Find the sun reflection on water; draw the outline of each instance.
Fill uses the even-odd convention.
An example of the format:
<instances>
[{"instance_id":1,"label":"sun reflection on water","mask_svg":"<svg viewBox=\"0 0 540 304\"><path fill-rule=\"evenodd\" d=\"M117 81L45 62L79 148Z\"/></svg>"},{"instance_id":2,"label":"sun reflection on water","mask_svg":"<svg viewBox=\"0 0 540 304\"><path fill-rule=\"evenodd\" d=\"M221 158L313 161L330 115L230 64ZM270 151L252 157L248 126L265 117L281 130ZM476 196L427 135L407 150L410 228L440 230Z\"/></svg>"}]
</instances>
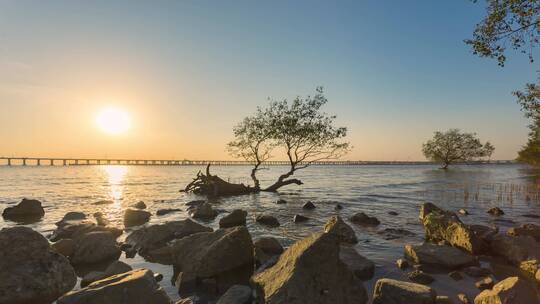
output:
<instances>
[{"instance_id":1,"label":"sun reflection on water","mask_svg":"<svg viewBox=\"0 0 540 304\"><path fill-rule=\"evenodd\" d=\"M107 214L112 215L118 216L122 211L122 206L121 202L123 198L125 176L128 171L128 167L126 166L109 165L102 167L106 175L107 180L109 189L109 197L114 203L107 206Z\"/></svg>"}]
</instances>

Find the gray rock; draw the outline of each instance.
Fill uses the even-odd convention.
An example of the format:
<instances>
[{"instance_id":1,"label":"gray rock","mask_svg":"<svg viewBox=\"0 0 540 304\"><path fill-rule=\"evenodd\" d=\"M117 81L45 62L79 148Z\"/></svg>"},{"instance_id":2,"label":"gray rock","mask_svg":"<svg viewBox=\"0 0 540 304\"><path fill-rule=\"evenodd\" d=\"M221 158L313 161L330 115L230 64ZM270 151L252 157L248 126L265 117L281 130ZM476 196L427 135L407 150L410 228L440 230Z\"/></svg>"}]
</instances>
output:
<instances>
[{"instance_id":1,"label":"gray rock","mask_svg":"<svg viewBox=\"0 0 540 304\"><path fill-rule=\"evenodd\" d=\"M431 276L425 273L420 270L415 270L407 274L408 279L412 281L413 282L421 284L429 284L433 282L434 280L435 279Z\"/></svg>"},{"instance_id":2,"label":"gray rock","mask_svg":"<svg viewBox=\"0 0 540 304\"><path fill-rule=\"evenodd\" d=\"M144 224L149 221L150 217L151 217L151 213L143 210L133 209L130 208L125 210L124 215L124 226L127 227L131 227L140 225Z\"/></svg>"},{"instance_id":3,"label":"gray rock","mask_svg":"<svg viewBox=\"0 0 540 304\"><path fill-rule=\"evenodd\" d=\"M271 259L276 256L279 256L284 251L281 245L278 240L272 237L263 237L258 239L254 243L254 247L255 259L258 266L265 264Z\"/></svg>"},{"instance_id":4,"label":"gray rock","mask_svg":"<svg viewBox=\"0 0 540 304\"><path fill-rule=\"evenodd\" d=\"M67 258L51 250L48 241L38 232L26 227L19 226L0 230L0 303L19 304L47 304L52 302L75 286L77 279L74 271Z\"/></svg>"},{"instance_id":5,"label":"gray rock","mask_svg":"<svg viewBox=\"0 0 540 304\"><path fill-rule=\"evenodd\" d=\"M70 256L74 253L75 247L75 241L71 239L62 239L52 244L51 245L51 249L60 254L66 257L72 257Z\"/></svg>"},{"instance_id":6,"label":"gray rock","mask_svg":"<svg viewBox=\"0 0 540 304\"><path fill-rule=\"evenodd\" d=\"M171 300L155 280L152 271L144 269L138 269L108 277L102 280L97 281L82 289L70 292L58 299L57 304L139 304L172 304Z\"/></svg>"},{"instance_id":7,"label":"gray rock","mask_svg":"<svg viewBox=\"0 0 540 304\"><path fill-rule=\"evenodd\" d=\"M234 285L227 290L225 294L222 295L216 304L250 304L251 302L252 292L250 287L243 285Z\"/></svg>"},{"instance_id":8,"label":"gray rock","mask_svg":"<svg viewBox=\"0 0 540 304\"><path fill-rule=\"evenodd\" d=\"M232 212L220 219L219 224L220 228L228 228L236 226L245 226L246 222L247 212L243 210L240 209L236 209L232 211Z\"/></svg>"},{"instance_id":9,"label":"gray rock","mask_svg":"<svg viewBox=\"0 0 540 304\"><path fill-rule=\"evenodd\" d=\"M502 256L509 262L519 267L522 262L530 260L540 260L540 243L536 242L534 238L530 236L518 236L498 235L493 238L491 245L491 253L494 255Z\"/></svg>"},{"instance_id":10,"label":"gray rock","mask_svg":"<svg viewBox=\"0 0 540 304\"><path fill-rule=\"evenodd\" d=\"M128 272L132 270L131 266L123 262L119 261L115 261L109 265L103 272L97 271L92 271L85 275L82 279L81 283L81 287L85 287L92 283L117 274Z\"/></svg>"},{"instance_id":11,"label":"gray rock","mask_svg":"<svg viewBox=\"0 0 540 304\"><path fill-rule=\"evenodd\" d=\"M490 209L486 212L488 213L495 216L499 216L504 215L504 211L498 207L494 207Z\"/></svg>"},{"instance_id":12,"label":"gray rock","mask_svg":"<svg viewBox=\"0 0 540 304\"><path fill-rule=\"evenodd\" d=\"M453 280L458 281L462 280L463 279L463 275L458 271L453 271L448 274Z\"/></svg>"},{"instance_id":13,"label":"gray rock","mask_svg":"<svg viewBox=\"0 0 540 304\"><path fill-rule=\"evenodd\" d=\"M474 301L475 304L509 303L514 303L518 304L525 303L538 303L538 299L535 294L534 290L526 284L524 280L517 277L509 277L494 285L492 289L483 290L480 294L477 295Z\"/></svg>"},{"instance_id":14,"label":"gray rock","mask_svg":"<svg viewBox=\"0 0 540 304\"><path fill-rule=\"evenodd\" d=\"M287 204L287 201L284 199L278 199L280 200L276 201L276 204Z\"/></svg>"},{"instance_id":15,"label":"gray rock","mask_svg":"<svg viewBox=\"0 0 540 304\"><path fill-rule=\"evenodd\" d=\"M367 226L376 226L380 224L380 221L375 217L373 217L369 216L362 212L353 215L350 219L351 222L358 225Z\"/></svg>"},{"instance_id":16,"label":"gray rock","mask_svg":"<svg viewBox=\"0 0 540 304\"><path fill-rule=\"evenodd\" d=\"M374 288L373 300L373 304L435 304L437 293L431 288L427 286L419 284L384 278L378 280Z\"/></svg>"},{"instance_id":17,"label":"gray rock","mask_svg":"<svg viewBox=\"0 0 540 304\"><path fill-rule=\"evenodd\" d=\"M344 222L340 216L334 216L324 225L324 230L326 233L333 234L337 236L341 242L345 243L354 244L358 243L358 240L354 231L349 225Z\"/></svg>"},{"instance_id":18,"label":"gray rock","mask_svg":"<svg viewBox=\"0 0 540 304\"><path fill-rule=\"evenodd\" d=\"M23 198L21 202L14 206L5 208L3 211L2 216L6 219L19 222L31 222L39 220L45 213L41 203L39 200L29 199Z\"/></svg>"},{"instance_id":19,"label":"gray rock","mask_svg":"<svg viewBox=\"0 0 540 304\"><path fill-rule=\"evenodd\" d=\"M252 283L255 287L259 302L271 304L284 303L296 304L303 303L318 303L322 304L339 303L357 303L362 304L367 302L366 292L361 283L339 258L339 240L335 235L324 233L316 233L291 245L281 256L278 262L273 266L253 276Z\"/></svg>"},{"instance_id":20,"label":"gray rock","mask_svg":"<svg viewBox=\"0 0 540 304\"><path fill-rule=\"evenodd\" d=\"M182 209L174 208L170 208L166 209L161 209L157 210L156 215L159 216L165 215L170 213L182 211Z\"/></svg>"},{"instance_id":21,"label":"gray rock","mask_svg":"<svg viewBox=\"0 0 540 304\"><path fill-rule=\"evenodd\" d=\"M421 245L413 245L407 244L405 247L405 257L419 264L422 264L438 266L450 269L455 269L466 266L479 264L478 263L475 257L461 250L454 247L442 245L436 245L428 243L424 243Z\"/></svg>"},{"instance_id":22,"label":"gray rock","mask_svg":"<svg viewBox=\"0 0 540 304\"><path fill-rule=\"evenodd\" d=\"M305 203L302 207L304 209L308 210L315 209L316 207L313 202L309 201Z\"/></svg>"},{"instance_id":23,"label":"gray rock","mask_svg":"<svg viewBox=\"0 0 540 304\"><path fill-rule=\"evenodd\" d=\"M213 209L212 205L208 203L204 202L203 204L190 206L188 209L188 212L190 216L196 219L206 220L210 220L214 219L217 215L217 211Z\"/></svg>"},{"instance_id":24,"label":"gray rock","mask_svg":"<svg viewBox=\"0 0 540 304\"><path fill-rule=\"evenodd\" d=\"M308 217L298 214L296 214L293 219L294 224L295 223L299 223L308 221L309 219Z\"/></svg>"},{"instance_id":25,"label":"gray rock","mask_svg":"<svg viewBox=\"0 0 540 304\"><path fill-rule=\"evenodd\" d=\"M515 227L508 229L507 234L511 236L528 236L532 237L538 242L540 242L540 226L533 224L524 224L519 227Z\"/></svg>"},{"instance_id":26,"label":"gray rock","mask_svg":"<svg viewBox=\"0 0 540 304\"><path fill-rule=\"evenodd\" d=\"M99 226L92 222L85 220L73 220L69 221L62 222L50 237L51 241L55 242L61 239L71 239L75 240L90 232L108 232L112 234L116 238L120 236L123 232L122 230L114 227L106 226Z\"/></svg>"},{"instance_id":27,"label":"gray rock","mask_svg":"<svg viewBox=\"0 0 540 304\"><path fill-rule=\"evenodd\" d=\"M280 224L278 220L274 216L262 214L263 215L258 215L256 218L256 222L264 225L272 227L276 227L280 226Z\"/></svg>"},{"instance_id":28,"label":"gray rock","mask_svg":"<svg viewBox=\"0 0 540 304\"><path fill-rule=\"evenodd\" d=\"M402 259L398 259L396 262L398 268L404 270L402 269L406 269L410 266L407 260Z\"/></svg>"},{"instance_id":29,"label":"gray rock","mask_svg":"<svg viewBox=\"0 0 540 304\"><path fill-rule=\"evenodd\" d=\"M372 278L374 274L375 264L368 259L360 255L353 247L347 246L341 246L339 256L341 261L347 266L350 271L352 271L357 278L363 281L368 280Z\"/></svg>"},{"instance_id":30,"label":"gray rock","mask_svg":"<svg viewBox=\"0 0 540 304\"><path fill-rule=\"evenodd\" d=\"M463 269L463 272L472 277L480 277L489 275L491 272L489 269L481 267L476 266L472 266Z\"/></svg>"},{"instance_id":31,"label":"gray rock","mask_svg":"<svg viewBox=\"0 0 540 304\"><path fill-rule=\"evenodd\" d=\"M116 237L109 232L105 231L89 232L76 239L75 240L75 247L70 259L72 264L91 264L118 259L121 253L120 249L116 242Z\"/></svg>"}]
</instances>

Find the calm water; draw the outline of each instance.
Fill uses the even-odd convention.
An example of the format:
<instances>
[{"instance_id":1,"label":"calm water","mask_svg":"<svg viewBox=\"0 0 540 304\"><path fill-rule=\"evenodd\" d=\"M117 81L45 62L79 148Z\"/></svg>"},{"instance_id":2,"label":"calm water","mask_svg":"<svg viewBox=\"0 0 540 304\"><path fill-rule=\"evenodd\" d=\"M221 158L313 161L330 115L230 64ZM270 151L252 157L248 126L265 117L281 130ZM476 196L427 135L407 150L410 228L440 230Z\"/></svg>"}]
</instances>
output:
<instances>
[{"instance_id":1,"label":"calm water","mask_svg":"<svg viewBox=\"0 0 540 304\"><path fill-rule=\"evenodd\" d=\"M519 165L496 165L458 166L446 172L429 165L414 166L358 166L312 167L299 172L297 177L304 181L305 185L283 188L279 194L265 193L220 199L214 202L217 209L229 210L240 208L248 211L248 228L254 237L263 236L276 236L285 247L295 240L319 230L330 216L340 213L345 219L357 212L363 212L378 217L382 222L379 227L371 228L354 227L360 240L357 250L377 264L376 277L404 278L404 273L394 267L394 261L402 256L404 244L422 242L423 230L418 221L419 205L425 201L431 201L445 208L456 211L460 208L466 208L471 214L461 218L468 223L494 224L504 229L520 223L530 222L540 224L538 219L525 218L524 214L540 214L540 207L536 186L538 173ZM191 194L178 193L202 167L116 166L93 166L43 167L0 167L0 210L24 197L42 200L47 213L42 220L29 226L48 236L55 227L54 223L69 211L82 211L90 214L101 210L115 225L122 226L122 212L128 205L143 200L153 214L150 224L186 218L188 214L184 211L159 217L155 215L155 211L162 208L185 208L184 203L199 198ZM448 280L445 274L436 275L437 281L431 285L445 295L464 291L472 297L478 292L468 279L458 283ZM169 282L172 272L171 267L147 263L139 257L133 259L121 259L136 267L146 267L164 274L165 278L161 283L173 299L178 299L176 292ZM249 167L214 167L211 172L234 182L249 183ZM277 216L282 224L280 228L267 228L254 223L253 215L264 212ZM404 228L417 235L386 241L379 232L387 228ZM271 167L261 172L262 185L269 184L285 167ZM485 212L493 206L500 206L506 213L501 219L494 219ZM291 221L295 214L304 214L312 219L306 223L295 224ZM312 211L303 211L301 205L309 200L314 201L318 207ZM105 199L114 200L115 204L96 206L91 203ZM17 225L0 218L0 228ZM274 203L281 197L290 203L281 206ZM217 227L219 218L206 224L213 228ZM338 202L345 208L335 212L334 207ZM369 294L375 279L366 283ZM387 211L397 211L399 216L389 216Z\"/></svg>"}]
</instances>

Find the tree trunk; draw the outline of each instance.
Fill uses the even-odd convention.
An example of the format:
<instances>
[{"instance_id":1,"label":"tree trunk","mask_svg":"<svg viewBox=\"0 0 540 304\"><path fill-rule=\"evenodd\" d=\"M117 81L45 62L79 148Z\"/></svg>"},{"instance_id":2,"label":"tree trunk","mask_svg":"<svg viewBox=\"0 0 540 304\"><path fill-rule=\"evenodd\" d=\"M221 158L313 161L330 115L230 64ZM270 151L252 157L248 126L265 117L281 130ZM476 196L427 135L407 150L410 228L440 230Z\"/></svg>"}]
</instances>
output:
<instances>
[{"instance_id":1,"label":"tree trunk","mask_svg":"<svg viewBox=\"0 0 540 304\"><path fill-rule=\"evenodd\" d=\"M264 191L270 192L274 192L278 190L280 188L287 185L292 184L302 185L303 184L300 180L296 179L291 179L287 180L285 179L293 175L295 170L294 165L289 172L280 176L276 182L272 185L263 190Z\"/></svg>"},{"instance_id":2,"label":"tree trunk","mask_svg":"<svg viewBox=\"0 0 540 304\"><path fill-rule=\"evenodd\" d=\"M261 191L260 189L247 186L243 184L236 184L228 182L222 179L216 175L211 175L209 169L211 164L208 164L206 170L206 175L199 171L195 179L189 184L185 188L182 192L192 192L196 194L211 196L217 196L238 195L252 193Z\"/></svg>"}]
</instances>

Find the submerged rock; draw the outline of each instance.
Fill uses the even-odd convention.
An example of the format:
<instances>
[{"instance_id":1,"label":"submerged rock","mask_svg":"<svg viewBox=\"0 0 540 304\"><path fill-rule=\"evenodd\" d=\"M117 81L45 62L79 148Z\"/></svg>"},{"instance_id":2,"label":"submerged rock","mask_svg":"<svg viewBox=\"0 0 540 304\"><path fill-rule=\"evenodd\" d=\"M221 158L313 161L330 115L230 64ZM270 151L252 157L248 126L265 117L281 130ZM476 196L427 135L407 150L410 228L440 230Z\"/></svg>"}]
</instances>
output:
<instances>
[{"instance_id":1,"label":"submerged rock","mask_svg":"<svg viewBox=\"0 0 540 304\"><path fill-rule=\"evenodd\" d=\"M304 209L308 210L315 209L316 207L313 202L309 201L305 203L302 207Z\"/></svg>"},{"instance_id":2,"label":"submerged rock","mask_svg":"<svg viewBox=\"0 0 540 304\"><path fill-rule=\"evenodd\" d=\"M276 201L276 204L287 204L287 201L284 199L280 199Z\"/></svg>"},{"instance_id":3,"label":"submerged rock","mask_svg":"<svg viewBox=\"0 0 540 304\"><path fill-rule=\"evenodd\" d=\"M216 304L251 304L252 292L250 287L245 285L234 285L227 290L225 294L222 295Z\"/></svg>"},{"instance_id":4,"label":"submerged rock","mask_svg":"<svg viewBox=\"0 0 540 304\"><path fill-rule=\"evenodd\" d=\"M236 209L232 211L232 212L220 219L219 224L220 228L228 228L236 226L245 226L246 222L247 212L243 210L240 209Z\"/></svg>"},{"instance_id":5,"label":"submerged rock","mask_svg":"<svg viewBox=\"0 0 540 304\"><path fill-rule=\"evenodd\" d=\"M114 201L110 200L99 200L101 201L97 201L91 204L95 205L103 205L114 204Z\"/></svg>"},{"instance_id":6,"label":"submerged rock","mask_svg":"<svg viewBox=\"0 0 540 304\"><path fill-rule=\"evenodd\" d=\"M124 225L125 227L129 227L136 226L144 224L149 221L150 217L151 217L151 213L143 210L133 209L130 208L125 210L124 215Z\"/></svg>"},{"instance_id":7,"label":"submerged rock","mask_svg":"<svg viewBox=\"0 0 540 304\"><path fill-rule=\"evenodd\" d=\"M332 234L337 236L341 242L345 243L354 244L358 243L358 240L354 231L349 225L344 222L340 216L332 216L329 220L325 225L323 230L327 233Z\"/></svg>"},{"instance_id":8,"label":"submerged rock","mask_svg":"<svg viewBox=\"0 0 540 304\"><path fill-rule=\"evenodd\" d=\"M264 225L272 227L276 227L280 226L280 224L278 220L274 216L262 214L263 215L258 215L255 220L256 220L256 222Z\"/></svg>"},{"instance_id":9,"label":"submerged rock","mask_svg":"<svg viewBox=\"0 0 540 304\"><path fill-rule=\"evenodd\" d=\"M346 246L341 246L340 249L339 256L341 261L346 264L349 270L352 271L357 278L363 281L368 280L372 278L374 274L375 264L370 260L364 257L357 252L354 247Z\"/></svg>"},{"instance_id":10,"label":"submerged rock","mask_svg":"<svg viewBox=\"0 0 540 304\"><path fill-rule=\"evenodd\" d=\"M480 267L476 266L472 266L463 269L463 272L472 277L476 277L475 278L486 276L491 274L491 271L487 268Z\"/></svg>"},{"instance_id":11,"label":"submerged rock","mask_svg":"<svg viewBox=\"0 0 540 304\"><path fill-rule=\"evenodd\" d=\"M6 219L19 222L30 222L39 220L45 213L41 203L39 200L23 198L21 202L14 206L5 208L3 211L2 216Z\"/></svg>"},{"instance_id":12,"label":"submerged rock","mask_svg":"<svg viewBox=\"0 0 540 304\"><path fill-rule=\"evenodd\" d=\"M504 215L504 211L498 207L494 207L490 209L486 212L488 213L495 216L499 216Z\"/></svg>"},{"instance_id":13,"label":"submerged rock","mask_svg":"<svg viewBox=\"0 0 540 304\"><path fill-rule=\"evenodd\" d=\"M316 233L291 245L281 256L278 262L273 266L253 276L251 281L255 287L259 302L271 304L284 303L296 304L305 303L344 303L357 303L362 304L367 302L366 291L360 282L339 258L340 247L338 238L334 235L326 233Z\"/></svg>"},{"instance_id":14,"label":"submerged rock","mask_svg":"<svg viewBox=\"0 0 540 304\"><path fill-rule=\"evenodd\" d=\"M383 278L378 280L374 288L373 299L373 304L435 304L436 298L437 296L435 291L431 288L427 286L415 283L394 280L392 279Z\"/></svg>"},{"instance_id":15,"label":"submerged rock","mask_svg":"<svg viewBox=\"0 0 540 304\"><path fill-rule=\"evenodd\" d=\"M86 214L82 212L73 211L65 214L61 220L55 223L57 227L63 226L64 225L71 221L83 220L87 218Z\"/></svg>"},{"instance_id":16,"label":"submerged rock","mask_svg":"<svg viewBox=\"0 0 540 304\"><path fill-rule=\"evenodd\" d=\"M540 242L540 226L533 224L524 224L519 227L512 228L508 229L507 234L511 236L528 236L532 237L538 242Z\"/></svg>"},{"instance_id":17,"label":"submerged rock","mask_svg":"<svg viewBox=\"0 0 540 304\"><path fill-rule=\"evenodd\" d=\"M174 208L170 208L166 209L161 209L157 210L156 215L159 216L165 215L170 213L182 211L182 209Z\"/></svg>"},{"instance_id":18,"label":"submerged rock","mask_svg":"<svg viewBox=\"0 0 540 304\"><path fill-rule=\"evenodd\" d=\"M434 280L434 278L420 270L415 270L413 271L408 273L407 276L409 279L410 280L416 283L423 284L429 284L433 282Z\"/></svg>"},{"instance_id":19,"label":"submerged rock","mask_svg":"<svg viewBox=\"0 0 540 304\"><path fill-rule=\"evenodd\" d=\"M398 239L404 237L408 237L415 236L416 234L408 230L400 228L386 228L386 229L376 232L381 235L382 235L385 240L391 240Z\"/></svg>"},{"instance_id":20,"label":"submerged rock","mask_svg":"<svg viewBox=\"0 0 540 304\"><path fill-rule=\"evenodd\" d=\"M155 280L152 271L144 269L138 269L108 277L102 280L97 281L82 289L70 292L58 299L58 304L146 304L150 303L155 304L172 304L171 300Z\"/></svg>"},{"instance_id":21,"label":"submerged rock","mask_svg":"<svg viewBox=\"0 0 540 304\"><path fill-rule=\"evenodd\" d=\"M421 245L411 245L409 244L405 245L405 257L419 264L424 264L437 266L450 269L454 269L466 266L479 264L478 263L475 257L461 250L454 247L443 245L437 245L428 243L424 243Z\"/></svg>"},{"instance_id":22,"label":"submerged rock","mask_svg":"<svg viewBox=\"0 0 540 304\"><path fill-rule=\"evenodd\" d=\"M380 224L380 222L376 217L372 217L367 215L363 212L361 212L353 215L350 219L351 222L358 225L367 226L376 226Z\"/></svg>"},{"instance_id":23,"label":"submerged rock","mask_svg":"<svg viewBox=\"0 0 540 304\"><path fill-rule=\"evenodd\" d=\"M188 212L190 216L196 219L209 220L210 220L214 219L217 215L217 211L213 209L212 205L208 203L204 202L204 203L197 205L190 206L188 209Z\"/></svg>"},{"instance_id":24,"label":"submerged rock","mask_svg":"<svg viewBox=\"0 0 540 304\"><path fill-rule=\"evenodd\" d=\"M75 286L77 279L74 271L67 258L51 250L48 241L39 233L27 227L14 227L0 229L0 303L21 304L47 304L52 302Z\"/></svg>"},{"instance_id":25,"label":"submerged rock","mask_svg":"<svg viewBox=\"0 0 540 304\"><path fill-rule=\"evenodd\" d=\"M293 219L294 224L295 223L299 223L308 221L309 219L308 217L298 214L296 214Z\"/></svg>"}]
</instances>

